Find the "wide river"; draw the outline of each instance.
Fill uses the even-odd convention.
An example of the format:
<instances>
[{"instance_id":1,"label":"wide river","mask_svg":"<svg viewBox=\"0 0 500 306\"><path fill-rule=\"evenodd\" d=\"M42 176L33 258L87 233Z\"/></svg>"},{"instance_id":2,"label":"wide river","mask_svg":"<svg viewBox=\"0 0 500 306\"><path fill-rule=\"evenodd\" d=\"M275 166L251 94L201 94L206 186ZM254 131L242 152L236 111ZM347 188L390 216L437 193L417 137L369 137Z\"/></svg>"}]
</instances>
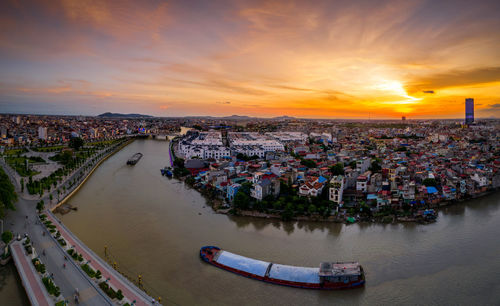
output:
<instances>
[{"instance_id":1,"label":"wide river","mask_svg":"<svg viewBox=\"0 0 500 306\"><path fill-rule=\"evenodd\" d=\"M137 140L103 163L70 202L79 210L60 217L65 224L83 241L103 258L105 245L118 263L119 269L133 277L140 273L154 296L161 295L163 304L170 302L181 305L258 305L362 304L366 305L399 304L498 305L500 300L500 197L498 193L441 210L437 222L429 225L405 224L386 225L374 224L359 224L349 225L329 223L289 222L227 216L214 213L197 191L188 188L178 181L160 176L160 168L168 164L168 141ZM278 263L302 266L317 266L322 261L360 261L366 272L366 284L365 288L342 291L319 291L276 286L235 275L202 262L199 258L199 248L205 245L217 245L229 251L250 257ZM136 166L127 166L125 161L137 151L145 154Z\"/></svg>"}]
</instances>

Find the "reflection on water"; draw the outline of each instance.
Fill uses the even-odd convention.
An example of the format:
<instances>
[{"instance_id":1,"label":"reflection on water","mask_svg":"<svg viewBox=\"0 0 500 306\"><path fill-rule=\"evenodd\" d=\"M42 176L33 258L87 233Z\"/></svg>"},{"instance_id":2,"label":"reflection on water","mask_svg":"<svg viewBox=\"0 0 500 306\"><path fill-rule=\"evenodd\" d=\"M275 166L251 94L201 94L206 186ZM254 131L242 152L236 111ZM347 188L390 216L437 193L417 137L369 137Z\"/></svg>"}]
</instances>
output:
<instances>
[{"instance_id":1,"label":"reflection on water","mask_svg":"<svg viewBox=\"0 0 500 306\"><path fill-rule=\"evenodd\" d=\"M181 304L258 304L291 305L344 303L351 304L491 304L500 301L500 290L498 282L500 278L500 245L497 238L500 234L500 209L498 193L443 209L437 222L429 225L410 224L352 224L301 222L282 222L278 220L237 217L215 214L198 193L178 182L161 176L159 169L168 163L168 141L138 140L102 164L82 189L70 201L79 211L60 217L79 237L102 257L105 244L116 258L121 269L132 275L142 274L147 285L154 289L153 293ZM330 292L296 289L267 284L231 274L201 262L197 253L202 245L216 245L239 254L272 262L304 266L317 266L321 261L359 260L366 271L367 283L365 289ZM125 161L136 152L145 154L136 166L126 166Z\"/></svg>"}]
</instances>

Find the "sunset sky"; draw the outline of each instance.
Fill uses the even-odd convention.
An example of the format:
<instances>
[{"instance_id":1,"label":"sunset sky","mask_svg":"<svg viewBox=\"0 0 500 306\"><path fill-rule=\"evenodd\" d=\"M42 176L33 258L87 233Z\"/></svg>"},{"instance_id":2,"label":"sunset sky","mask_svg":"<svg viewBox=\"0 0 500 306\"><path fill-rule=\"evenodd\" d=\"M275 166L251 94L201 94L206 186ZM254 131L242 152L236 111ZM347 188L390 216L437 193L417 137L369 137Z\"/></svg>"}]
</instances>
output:
<instances>
[{"instance_id":1,"label":"sunset sky","mask_svg":"<svg viewBox=\"0 0 500 306\"><path fill-rule=\"evenodd\" d=\"M465 97L474 97L476 104L476 117L500 117L500 1L441 1L355 1L160 1L138 0L102 1L74 0L20 1L1 0L0 8L0 113L23 113L96 115L107 111L168 116L202 115L223 116L234 114L267 117L286 115L307 118L400 118L403 114L409 118L463 118Z\"/></svg>"}]
</instances>

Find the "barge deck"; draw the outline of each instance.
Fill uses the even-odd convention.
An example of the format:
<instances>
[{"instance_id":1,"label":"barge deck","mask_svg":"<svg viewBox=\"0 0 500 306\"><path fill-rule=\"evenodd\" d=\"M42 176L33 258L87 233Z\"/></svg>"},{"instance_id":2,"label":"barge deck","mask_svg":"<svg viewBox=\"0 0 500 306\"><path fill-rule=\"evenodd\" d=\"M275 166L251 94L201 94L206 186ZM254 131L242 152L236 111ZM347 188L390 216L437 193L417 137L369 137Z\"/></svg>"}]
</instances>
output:
<instances>
[{"instance_id":1,"label":"barge deck","mask_svg":"<svg viewBox=\"0 0 500 306\"><path fill-rule=\"evenodd\" d=\"M138 161L142 158L143 154L141 153L137 153L135 154L134 154L131 158L127 160L127 165L133 165L137 164Z\"/></svg>"},{"instance_id":2,"label":"barge deck","mask_svg":"<svg viewBox=\"0 0 500 306\"><path fill-rule=\"evenodd\" d=\"M270 283L301 288L320 289L343 289L360 287L364 285L365 281L364 272L362 266L356 262L322 262L318 268L310 267L301 267L279 264L253 259L222 250L215 246L206 246L201 248L200 252L200 256L204 261L222 269L247 277Z\"/></svg>"}]
</instances>

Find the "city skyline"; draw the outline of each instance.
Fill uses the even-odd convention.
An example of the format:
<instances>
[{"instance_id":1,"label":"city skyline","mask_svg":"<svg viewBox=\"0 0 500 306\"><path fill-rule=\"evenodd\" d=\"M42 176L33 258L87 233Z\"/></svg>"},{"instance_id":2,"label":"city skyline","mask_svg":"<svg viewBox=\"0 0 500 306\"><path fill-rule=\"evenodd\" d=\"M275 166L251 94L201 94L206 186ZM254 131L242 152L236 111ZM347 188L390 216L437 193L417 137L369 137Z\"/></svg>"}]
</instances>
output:
<instances>
[{"instance_id":1,"label":"city skyline","mask_svg":"<svg viewBox=\"0 0 500 306\"><path fill-rule=\"evenodd\" d=\"M355 4L339 1L333 3L317 1L311 4L283 2L238 2L190 3L157 1L139 2L128 1L95 3L91 1L31 2L4 1L0 6L0 23L5 30L0 31L0 112L45 114L96 115L106 112L138 113L163 117L244 115L263 118L286 115L300 118L377 119L399 119L403 116L409 119L463 118L466 97L475 98L475 118L500 117L500 55L496 51L500 45L498 12L499 4L493 1L444 1L436 5L429 1L385 1L382 5L363 0Z\"/></svg>"}]
</instances>

